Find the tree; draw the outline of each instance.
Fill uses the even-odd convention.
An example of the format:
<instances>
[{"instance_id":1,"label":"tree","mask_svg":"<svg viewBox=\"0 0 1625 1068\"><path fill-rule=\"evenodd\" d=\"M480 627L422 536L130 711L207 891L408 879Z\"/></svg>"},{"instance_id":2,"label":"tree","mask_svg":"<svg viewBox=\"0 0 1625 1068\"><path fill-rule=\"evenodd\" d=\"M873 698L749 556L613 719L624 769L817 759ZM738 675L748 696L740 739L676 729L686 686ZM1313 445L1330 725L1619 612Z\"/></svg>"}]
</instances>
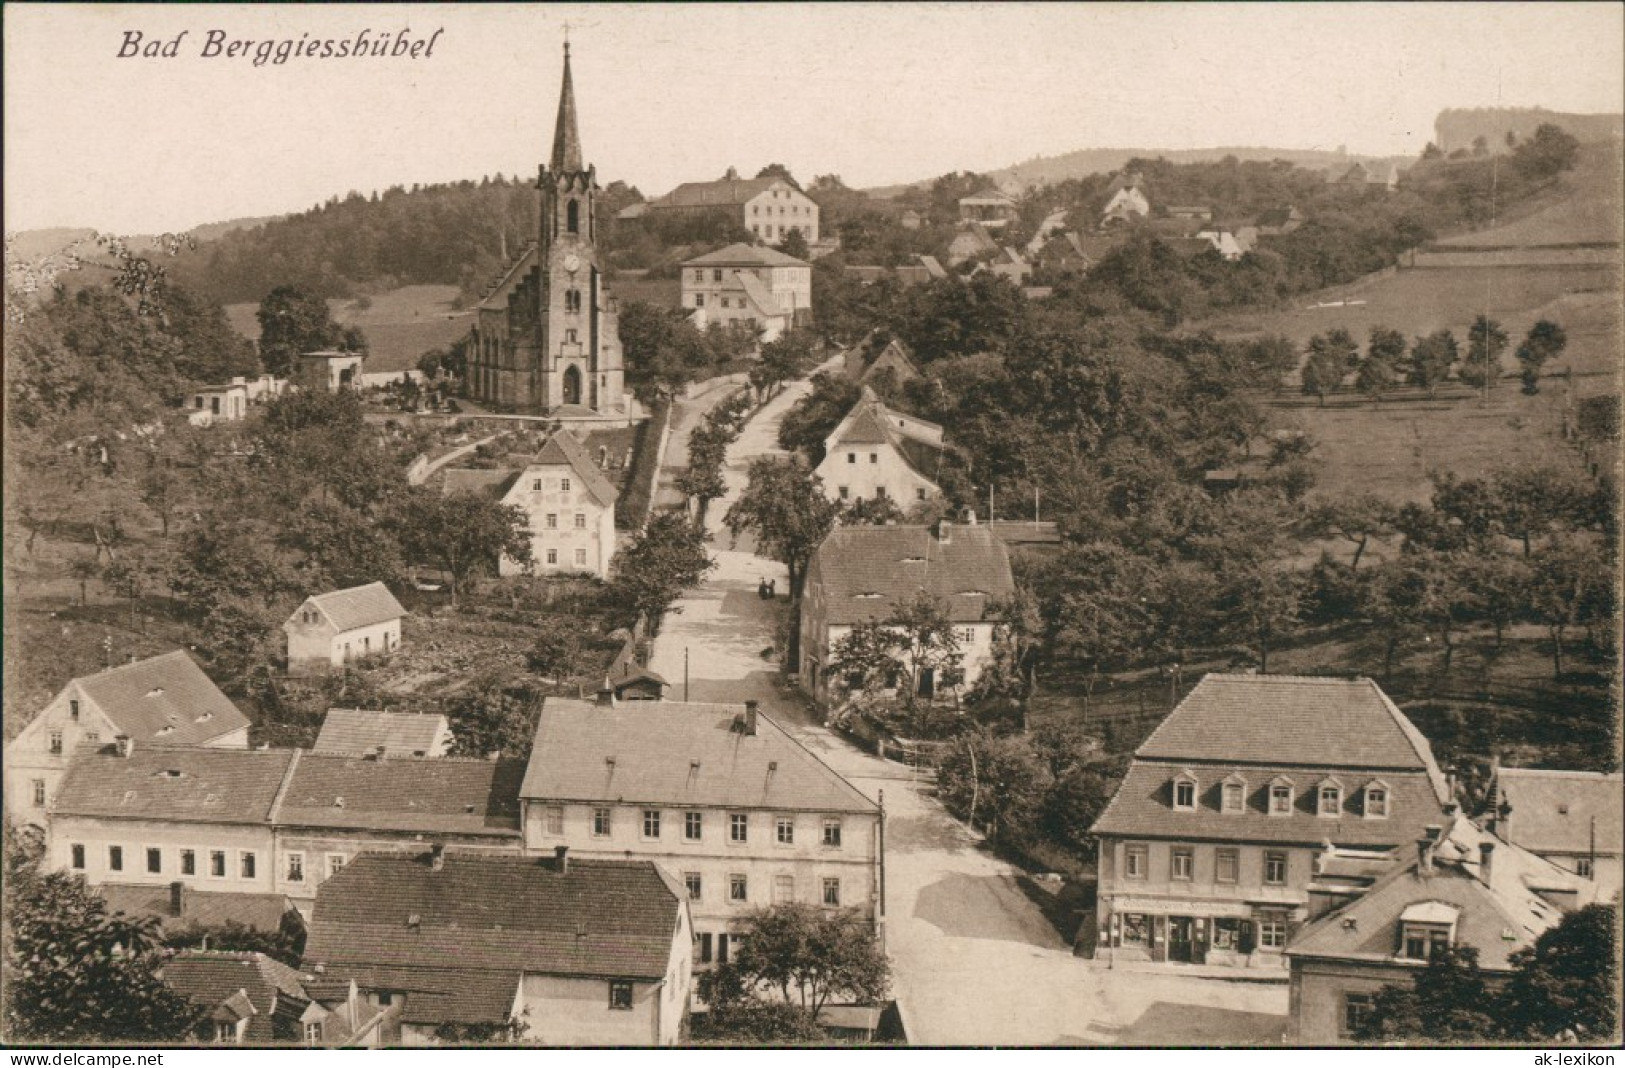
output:
<instances>
[{"instance_id":1,"label":"tree","mask_svg":"<svg viewBox=\"0 0 1625 1068\"><path fill-rule=\"evenodd\" d=\"M1444 380L1459 357L1458 343L1449 330L1439 330L1424 338L1417 338L1412 346L1411 359L1411 382L1426 389L1430 397L1435 395L1438 384Z\"/></svg>"},{"instance_id":2,"label":"tree","mask_svg":"<svg viewBox=\"0 0 1625 1068\"><path fill-rule=\"evenodd\" d=\"M476 575L495 571L503 556L524 567L532 563L532 541L527 517L523 510L480 494L465 493L444 494L421 486L405 488L392 510L393 525L407 560L431 562L446 571L451 580L451 602L455 607L460 590Z\"/></svg>"},{"instance_id":3,"label":"tree","mask_svg":"<svg viewBox=\"0 0 1625 1068\"><path fill-rule=\"evenodd\" d=\"M1460 373L1464 381L1473 386L1486 386L1492 389L1500 374L1500 358L1509 343L1508 336L1499 323L1482 314L1477 316L1469 329L1467 356Z\"/></svg>"},{"instance_id":4,"label":"tree","mask_svg":"<svg viewBox=\"0 0 1625 1068\"><path fill-rule=\"evenodd\" d=\"M1558 924L1542 933L1533 947L1518 951L1512 958L1514 973L1504 992L1499 1018L1507 1035L1527 1041L1550 1041L1571 1034L1583 1042L1615 1040L1618 1023L1618 984L1619 960L1615 907L1598 903L1567 914Z\"/></svg>"},{"instance_id":5,"label":"tree","mask_svg":"<svg viewBox=\"0 0 1625 1068\"><path fill-rule=\"evenodd\" d=\"M54 872L7 887L8 920L11 930L6 1008L8 1036L26 1041L49 1043L110 1043L126 1045L183 1040L198 1014L191 1004L164 984L159 974L165 959L157 918L132 919L108 912L107 903L87 887L81 877L65 872Z\"/></svg>"},{"instance_id":6,"label":"tree","mask_svg":"<svg viewBox=\"0 0 1625 1068\"><path fill-rule=\"evenodd\" d=\"M799 399L784 415L779 425L778 440L780 447L788 451L801 451L814 466L822 460L825 439L860 399L860 387L842 375L821 371L811 377L811 390Z\"/></svg>"},{"instance_id":7,"label":"tree","mask_svg":"<svg viewBox=\"0 0 1625 1068\"><path fill-rule=\"evenodd\" d=\"M1533 575L1529 585L1529 605L1534 617L1546 627L1550 639L1555 679L1562 679L1564 643L1569 629L1582 624L1598 609L1598 602L1611 592L1612 567L1602 551L1588 539L1580 535L1568 534L1553 537L1548 545L1533 559Z\"/></svg>"},{"instance_id":8,"label":"tree","mask_svg":"<svg viewBox=\"0 0 1625 1068\"><path fill-rule=\"evenodd\" d=\"M578 675L583 666L585 649L580 625L577 620L561 615L545 615L537 617L533 625L537 632L536 640L527 656L528 667L533 671L559 682Z\"/></svg>"},{"instance_id":9,"label":"tree","mask_svg":"<svg viewBox=\"0 0 1625 1068\"><path fill-rule=\"evenodd\" d=\"M760 169L756 176L757 179L774 178L780 178L799 190L799 186L788 167L782 163L772 162Z\"/></svg>"},{"instance_id":10,"label":"tree","mask_svg":"<svg viewBox=\"0 0 1625 1068\"><path fill-rule=\"evenodd\" d=\"M1532 136L1517 146L1513 153L1513 166L1528 179L1539 180L1554 177L1561 172L1573 167L1579 152L1579 141L1560 127L1550 123L1542 123Z\"/></svg>"},{"instance_id":11,"label":"tree","mask_svg":"<svg viewBox=\"0 0 1625 1068\"><path fill-rule=\"evenodd\" d=\"M968 735L957 740L938 761L938 796L954 815L989 828L990 835L1018 844L1032 840L1039 830L1044 805L1053 784L1053 773L1027 736L988 737L981 735Z\"/></svg>"},{"instance_id":12,"label":"tree","mask_svg":"<svg viewBox=\"0 0 1625 1068\"><path fill-rule=\"evenodd\" d=\"M1328 335L1318 335L1310 341L1301 375L1303 393L1318 396L1320 406L1324 407L1326 395L1339 390L1347 370L1347 354L1334 345Z\"/></svg>"},{"instance_id":13,"label":"tree","mask_svg":"<svg viewBox=\"0 0 1625 1068\"><path fill-rule=\"evenodd\" d=\"M1361 361L1356 374L1355 387L1372 398L1374 402L1380 402L1381 396L1393 383L1397 375L1407 347L1404 336L1400 332L1380 326L1373 326L1370 332L1365 359Z\"/></svg>"},{"instance_id":14,"label":"tree","mask_svg":"<svg viewBox=\"0 0 1625 1068\"><path fill-rule=\"evenodd\" d=\"M79 603L82 608L87 602L87 585L90 580L98 577L101 573L101 566L95 558L91 556L79 555L70 561L68 569L70 576L77 582L79 589Z\"/></svg>"},{"instance_id":15,"label":"tree","mask_svg":"<svg viewBox=\"0 0 1625 1068\"><path fill-rule=\"evenodd\" d=\"M849 503L840 513L839 520L843 525L885 525L898 523L905 519L905 515L891 497L870 497L858 499Z\"/></svg>"},{"instance_id":16,"label":"tree","mask_svg":"<svg viewBox=\"0 0 1625 1068\"><path fill-rule=\"evenodd\" d=\"M786 382L802 376L814 359L813 337L806 328L792 328L776 339L763 345L760 359L750 370L750 383L763 401L768 400Z\"/></svg>"},{"instance_id":17,"label":"tree","mask_svg":"<svg viewBox=\"0 0 1625 1068\"><path fill-rule=\"evenodd\" d=\"M114 595L129 601L131 630L137 627L137 610L141 597L153 586L155 577L152 570L139 561L126 556L121 559L110 561L101 572L102 581Z\"/></svg>"},{"instance_id":18,"label":"tree","mask_svg":"<svg viewBox=\"0 0 1625 1068\"><path fill-rule=\"evenodd\" d=\"M1416 1039L1449 1044L1483 1042L1499 1037L1494 1001L1477 962L1477 950L1469 946L1454 946L1435 953L1412 985L1387 985L1374 997L1372 1008L1355 1032L1354 1038L1368 1042Z\"/></svg>"},{"instance_id":19,"label":"tree","mask_svg":"<svg viewBox=\"0 0 1625 1068\"><path fill-rule=\"evenodd\" d=\"M798 599L809 559L833 527L840 507L824 496L821 479L795 458L760 457L751 462L746 489L729 509L723 520L735 541L743 533L753 533L759 553L787 565L791 596Z\"/></svg>"},{"instance_id":20,"label":"tree","mask_svg":"<svg viewBox=\"0 0 1625 1068\"><path fill-rule=\"evenodd\" d=\"M1328 501L1313 509L1306 518L1306 530L1312 537L1335 536L1354 544L1354 554L1350 564L1350 571L1357 570L1371 539L1391 536L1394 532L1394 508L1386 499L1374 494L1363 495Z\"/></svg>"},{"instance_id":21,"label":"tree","mask_svg":"<svg viewBox=\"0 0 1625 1068\"><path fill-rule=\"evenodd\" d=\"M293 968L299 968L307 936L306 928L298 912L291 909L285 913L275 933L248 927L234 920L229 920L222 925L190 926L166 938L165 944L172 950L199 948L215 951L260 952Z\"/></svg>"},{"instance_id":22,"label":"tree","mask_svg":"<svg viewBox=\"0 0 1625 1068\"><path fill-rule=\"evenodd\" d=\"M792 227L785 236L779 245L778 250L798 260L807 261L810 257L810 248L806 239L799 227Z\"/></svg>"},{"instance_id":23,"label":"tree","mask_svg":"<svg viewBox=\"0 0 1625 1068\"><path fill-rule=\"evenodd\" d=\"M1264 381L1268 382L1271 392L1278 392L1283 378L1297 367L1298 353L1291 339L1281 335L1268 335L1249 344L1247 349L1249 362Z\"/></svg>"},{"instance_id":24,"label":"tree","mask_svg":"<svg viewBox=\"0 0 1625 1068\"><path fill-rule=\"evenodd\" d=\"M913 710L918 696L935 696L939 688L953 690L963 681L963 658L955 627L942 604L923 589L913 597L894 606L887 618L856 625L837 641L830 653L829 673L851 691L872 694L883 690L900 689L906 707Z\"/></svg>"},{"instance_id":25,"label":"tree","mask_svg":"<svg viewBox=\"0 0 1625 1068\"><path fill-rule=\"evenodd\" d=\"M275 288L261 302L256 315L261 328L260 349L261 361L267 372L286 377L295 369L301 353L334 347L345 342L345 332L332 319L326 301L297 286L282 285Z\"/></svg>"},{"instance_id":26,"label":"tree","mask_svg":"<svg viewBox=\"0 0 1625 1068\"><path fill-rule=\"evenodd\" d=\"M453 734L452 752L456 755L483 758L494 752L510 758L524 759L529 755L541 706L540 695L527 686L514 683L503 674L493 673L476 678L469 687L452 698L446 707L446 715Z\"/></svg>"},{"instance_id":27,"label":"tree","mask_svg":"<svg viewBox=\"0 0 1625 1068\"><path fill-rule=\"evenodd\" d=\"M1517 350L1516 355L1522 369L1521 376L1526 394L1536 394L1539 390L1539 379L1542 368L1547 361L1560 355L1566 346L1566 333L1558 324L1543 319L1534 324Z\"/></svg>"},{"instance_id":28,"label":"tree","mask_svg":"<svg viewBox=\"0 0 1625 1068\"><path fill-rule=\"evenodd\" d=\"M680 512L667 512L653 518L631 542L616 554L611 589L616 598L633 611L646 615L650 635L658 634L664 615L684 592L697 584L716 564L705 552L707 533Z\"/></svg>"},{"instance_id":29,"label":"tree","mask_svg":"<svg viewBox=\"0 0 1625 1068\"><path fill-rule=\"evenodd\" d=\"M778 1001L799 1006L813 1021L825 1005L834 1000L870 1004L887 999L890 982L889 963L876 938L872 925L855 910L828 911L802 904L783 904L755 911L746 921L740 934L743 943L728 962L701 976L701 994L709 1003L734 1005L742 1001L759 1000L765 991L776 992Z\"/></svg>"}]
</instances>

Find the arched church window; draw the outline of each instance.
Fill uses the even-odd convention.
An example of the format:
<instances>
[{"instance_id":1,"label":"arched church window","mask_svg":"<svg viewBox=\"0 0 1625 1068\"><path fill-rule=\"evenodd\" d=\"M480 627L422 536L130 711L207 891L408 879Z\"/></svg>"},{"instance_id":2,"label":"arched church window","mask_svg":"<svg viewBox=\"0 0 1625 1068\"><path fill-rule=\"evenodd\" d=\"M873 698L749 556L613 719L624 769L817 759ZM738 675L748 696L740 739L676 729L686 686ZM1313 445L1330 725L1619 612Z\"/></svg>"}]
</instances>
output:
<instances>
[{"instance_id":1,"label":"arched church window","mask_svg":"<svg viewBox=\"0 0 1625 1068\"><path fill-rule=\"evenodd\" d=\"M574 234L579 232L579 205L578 201L572 199L567 203L566 214L566 227L568 232Z\"/></svg>"},{"instance_id":2,"label":"arched church window","mask_svg":"<svg viewBox=\"0 0 1625 1068\"><path fill-rule=\"evenodd\" d=\"M566 343L577 343L577 332L573 329L568 329L566 332Z\"/></svg>"}]
</instances>

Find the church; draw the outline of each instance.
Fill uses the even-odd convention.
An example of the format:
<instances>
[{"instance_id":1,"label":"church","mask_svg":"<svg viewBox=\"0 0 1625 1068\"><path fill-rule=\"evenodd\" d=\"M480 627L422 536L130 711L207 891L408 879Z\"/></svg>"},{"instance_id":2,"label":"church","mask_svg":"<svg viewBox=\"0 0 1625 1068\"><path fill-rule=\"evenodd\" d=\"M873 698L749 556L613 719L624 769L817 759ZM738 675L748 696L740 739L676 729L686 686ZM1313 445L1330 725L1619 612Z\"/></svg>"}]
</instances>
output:
<instances>
[{"instance_id":1,"label":"church","mask_svg":"<svg viewBox=\"0 0 1625 1068\"><path fill-rule=\"evenodd\" d=\"M468 346L467 393L474 401L502 409L589 418L627 416L632 406L626 390L615 302L607 291L597 249L597 186L595 168L584 166L570 68L569 47L566 42L561 93L550 162L538 168L539 221L537 239L504 273L480 303Z\"/></svg>"}]
</instances>

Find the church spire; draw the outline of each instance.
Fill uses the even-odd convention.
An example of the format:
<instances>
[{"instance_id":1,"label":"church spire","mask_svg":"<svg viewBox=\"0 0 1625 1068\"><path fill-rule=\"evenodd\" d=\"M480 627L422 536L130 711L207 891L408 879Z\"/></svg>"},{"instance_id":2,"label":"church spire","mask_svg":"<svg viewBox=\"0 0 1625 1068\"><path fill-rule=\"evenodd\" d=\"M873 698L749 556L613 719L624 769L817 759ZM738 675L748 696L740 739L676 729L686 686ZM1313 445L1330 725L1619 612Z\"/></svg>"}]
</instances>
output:
<instances>
[{"instance_id":1,"label":"church spire","mask_svg":"<svg viewBox=\"0 0 1625 1068\"><path fill-rule=\"evenodd\" d=\"M556 123L555 135L551 159L551 168L554 174L583 171L582 153L578 129L570 65L569 43L564 43L564 61L562 85Z\"/></svg>"}]
</instances>

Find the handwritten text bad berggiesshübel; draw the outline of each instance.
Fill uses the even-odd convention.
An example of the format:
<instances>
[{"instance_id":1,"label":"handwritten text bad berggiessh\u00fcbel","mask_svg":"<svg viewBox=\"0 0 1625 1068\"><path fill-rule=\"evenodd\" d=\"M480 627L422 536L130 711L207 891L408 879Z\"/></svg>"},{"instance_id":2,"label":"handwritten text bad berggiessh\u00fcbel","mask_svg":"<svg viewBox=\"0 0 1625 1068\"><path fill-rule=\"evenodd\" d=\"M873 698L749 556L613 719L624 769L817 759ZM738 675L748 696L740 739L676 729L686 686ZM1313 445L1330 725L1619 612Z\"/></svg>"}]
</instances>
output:
<instances>
[{"instance_id":1,"label":"handwritten text bad berggiessh\u00fcbel","mask_svg":"<svg viewBox=\"0 0 1625 1068\"><path fill-rule=\"evenodd\" d=\"M443 32L441 28L426 36L415 36L408 26L391 32L378 32L364 29L350 36L322 38L304 34L297 38L258 40L231 37L223 30L209 30L205 32L195 54L202 59L222 58L247 60L252 66L281 65L293 59L394 58L428 59ZM146 38L142 31L126 30L116 58L179 58L190 31L182 31L173 38Z\"/></svg>"}]
</instances>

